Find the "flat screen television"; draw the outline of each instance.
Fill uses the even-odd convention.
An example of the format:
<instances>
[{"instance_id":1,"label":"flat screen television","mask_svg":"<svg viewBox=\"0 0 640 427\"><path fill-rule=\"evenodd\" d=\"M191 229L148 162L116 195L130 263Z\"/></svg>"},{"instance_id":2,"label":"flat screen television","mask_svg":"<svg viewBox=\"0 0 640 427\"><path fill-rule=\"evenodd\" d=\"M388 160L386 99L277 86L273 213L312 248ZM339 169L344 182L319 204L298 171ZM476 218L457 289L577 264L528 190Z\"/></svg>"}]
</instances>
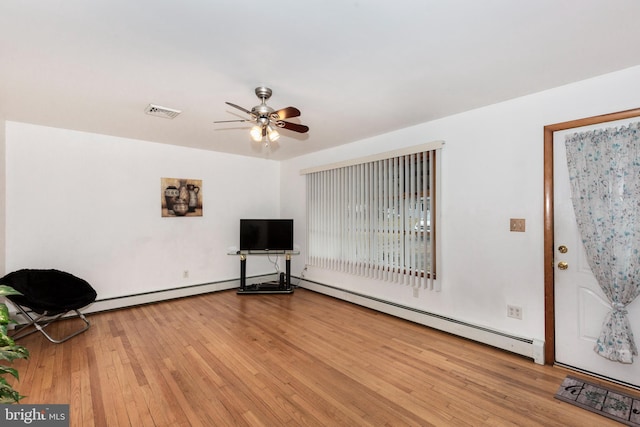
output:
<instances>
[{"instance_id":1,"label":"flat screen television","mask_svg":"<svg viewBox=\"0 0 640 427\"><path fill-rule=\"evenodd\" d=\"M293 219L240 219L240 251L289 251L293 250Z\"/></svg>"}]
</instances>

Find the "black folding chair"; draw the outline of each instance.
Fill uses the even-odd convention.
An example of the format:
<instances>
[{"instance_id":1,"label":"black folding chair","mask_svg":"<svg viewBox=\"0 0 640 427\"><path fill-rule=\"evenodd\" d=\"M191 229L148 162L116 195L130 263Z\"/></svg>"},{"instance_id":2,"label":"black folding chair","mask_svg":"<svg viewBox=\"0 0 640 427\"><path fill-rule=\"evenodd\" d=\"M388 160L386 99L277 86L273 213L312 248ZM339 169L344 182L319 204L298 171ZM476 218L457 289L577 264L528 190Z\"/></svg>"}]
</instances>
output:
<instances>
[{"instance_id":1,"label":"black folding chair","mask_svg":"<svg viewBox=\"0 0 640 427\"><path fill-rule=\"evenodd\" d=\"M54 343L61 343L85 331L90 327L90 323L79 310L94 302L97 296L96 292L88 282L69 273L57 270L23 269L8 274L0 280L0 284L11 286L23 295L6 296L8 300L17 308L18 314L23 316L27 322L16 327L12 335L12 339L18 339L39 331L50 341ZM59 338L53 337L44 329L70 312L74 312L84 323L81 329L77 330L66 336Z\"/></svg>"}]
</instances>

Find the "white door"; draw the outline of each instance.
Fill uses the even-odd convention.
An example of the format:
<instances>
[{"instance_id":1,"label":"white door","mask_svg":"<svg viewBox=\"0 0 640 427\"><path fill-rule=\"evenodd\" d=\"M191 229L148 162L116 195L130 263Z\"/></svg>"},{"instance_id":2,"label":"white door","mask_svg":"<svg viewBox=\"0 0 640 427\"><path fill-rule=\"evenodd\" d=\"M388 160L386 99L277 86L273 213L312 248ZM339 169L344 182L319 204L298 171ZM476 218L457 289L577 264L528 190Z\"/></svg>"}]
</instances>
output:
<instances>
[{"instance_id":1,"label":"white door","mask_svg":"<svg viewBox=\"0 0 640 427\"><path fill-rule=\"evenodd\" d=\"M598 284L589 267L584 248L579 235L570 195L568 174L564 144L565 136L570 133L586 131L590 127L554 132L554 207L555 333L556 362L580 370L640 388L640 357L634 357L634 364L624 364L607 360L593 351L594 344L600 333L603 320L610 309L610 304ZM640 297L627 307L632 330L635 334L636 344L640 346ZM639 119L607 123L613 127ZM566 263L566 269L561 269L560 262Z\"/></svg>"}]
</instances>

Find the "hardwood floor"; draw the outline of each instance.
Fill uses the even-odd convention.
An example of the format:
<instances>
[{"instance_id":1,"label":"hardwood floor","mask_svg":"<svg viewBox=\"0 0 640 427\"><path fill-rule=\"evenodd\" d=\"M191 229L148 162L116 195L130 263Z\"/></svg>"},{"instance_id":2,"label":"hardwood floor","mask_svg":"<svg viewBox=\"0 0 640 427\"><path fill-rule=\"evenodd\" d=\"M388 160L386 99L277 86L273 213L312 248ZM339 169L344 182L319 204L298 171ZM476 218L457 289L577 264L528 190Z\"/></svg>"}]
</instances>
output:
<instances>
[{"instance_id":1,"label":"hardwood floor","mask_svg":"<svg viewBox=\"0 0 640 427\"><path fill-rule=\"evenodd\" d=\"M306 290L298 288L293 295L238 295L232 290L88 316L93 326L88 331L60 345L51 344L39 333L20 340L31 351L31 359L14 363L22 375L16 388L27 397L21 403L41 404L70 403L71 426L378 426L602 426L619 424L553 398L567 372L561 368L537 365L527 359ZM62 333L75 325L77 319L60 322L55 328Z\"/></svg>"}]
</instances>

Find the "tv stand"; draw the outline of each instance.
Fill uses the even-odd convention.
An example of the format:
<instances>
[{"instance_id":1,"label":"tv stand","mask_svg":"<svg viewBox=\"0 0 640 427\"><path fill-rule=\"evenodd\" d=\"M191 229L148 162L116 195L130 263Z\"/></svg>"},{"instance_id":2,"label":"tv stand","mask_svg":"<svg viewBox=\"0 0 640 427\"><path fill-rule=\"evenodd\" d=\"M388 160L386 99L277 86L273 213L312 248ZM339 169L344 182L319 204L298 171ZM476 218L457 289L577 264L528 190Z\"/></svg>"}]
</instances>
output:
<instances>
[{"instance_id":1,"label":"tv stand","mask_svg":"<svg viewBox=\"0 0 640 427\"><path fill-rule=\"evenodd\" d=\"M242 251L238 251L229 255L238 255L240 258L240 286L237 292L239 294L290 294L294 292L291 282L291 256L296 253L289 251L252 251L248 252ZM246 264L248 255L285 255L286 273L280 273L279 280L246 285Z\"/></svg>"}]
</instances>

